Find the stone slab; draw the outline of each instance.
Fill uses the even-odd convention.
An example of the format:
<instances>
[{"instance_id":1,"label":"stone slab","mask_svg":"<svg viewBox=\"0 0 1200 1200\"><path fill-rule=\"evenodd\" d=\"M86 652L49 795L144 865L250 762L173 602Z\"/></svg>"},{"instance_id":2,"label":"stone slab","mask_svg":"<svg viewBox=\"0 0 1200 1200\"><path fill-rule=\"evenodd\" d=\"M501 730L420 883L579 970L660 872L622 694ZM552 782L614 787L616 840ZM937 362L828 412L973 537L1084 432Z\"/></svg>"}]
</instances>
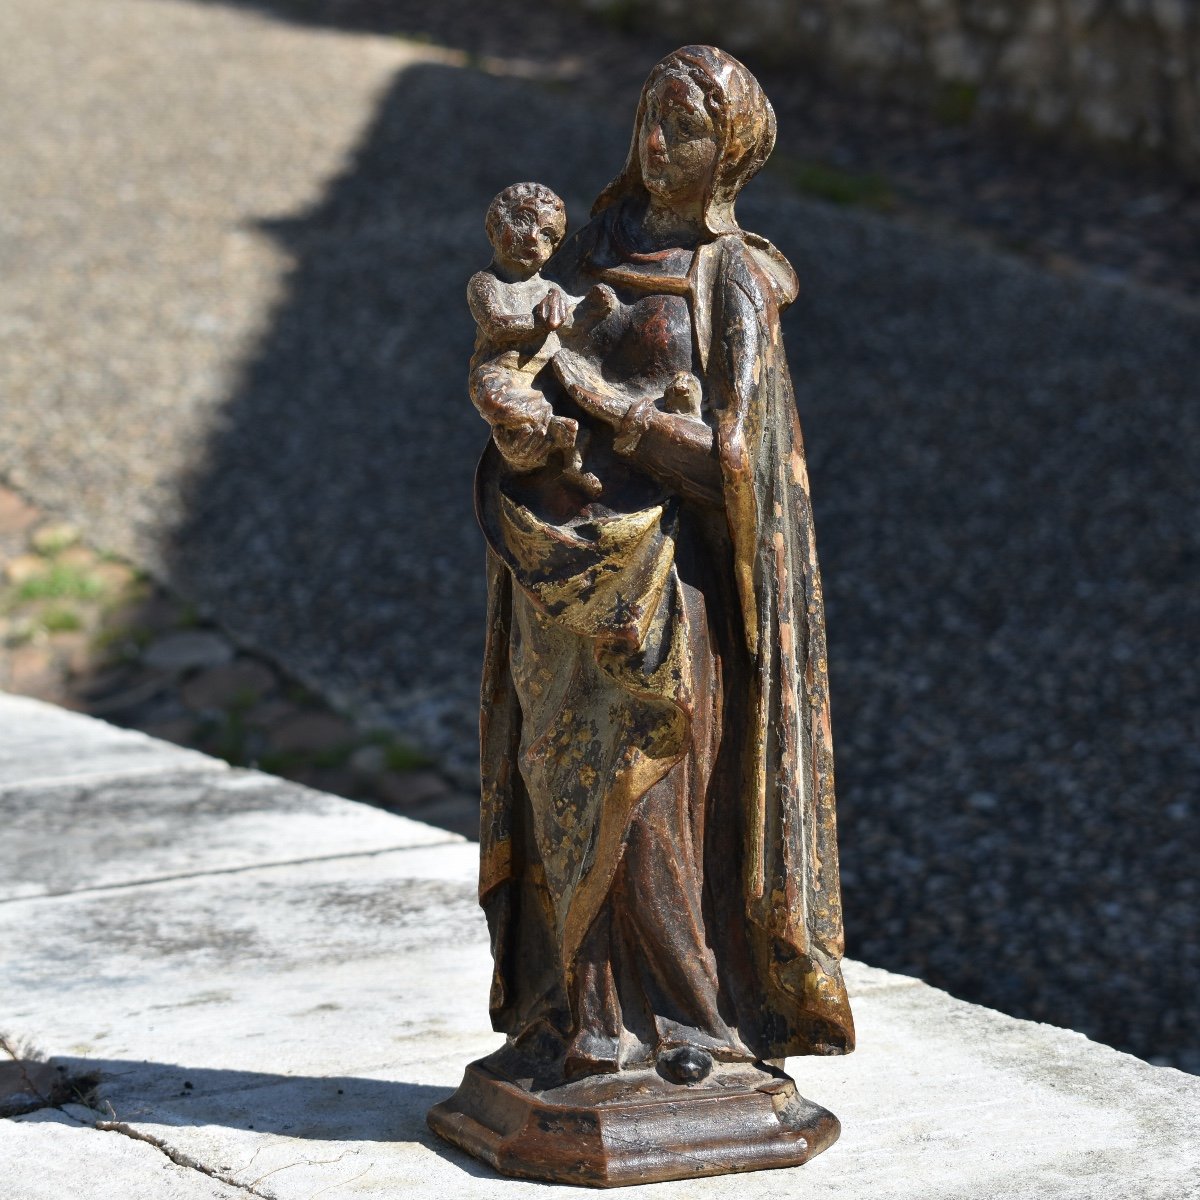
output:
<instances>
[{"instance_id":1,"label":"stone slab","mask_svg":"<svg viewBox=\"0 0 1200 1200\"><path fill-rule=\"evenodd\" d=\"M456 834L252 771L226 769L112 776L0 790L0 900L138 883L164 878L463 840Z\"/></svg>"},{"instance_id":2,"label":"stone slab","mask_svg":"<svg viewBox=\"0 0 1200 1200\"><path fill-rule=\"evenodd\" d=\"M199 753L174 746L134 731L119 729L98 720L64 710L38 700L0 693L0 793L16 786L26 787L168 771L196 771L219 772L227 769L223 763Z\"/></svg>"},{"instance_id":3,"label":"stone slab","mask_svg":"<svg viewBox=\"0 0 1200 1200\"><path fill-rule=\"evenodd\" d=\"M423 1113L455 1087L467 1062L496 1047L485 1017L490 968L484 920L475 903L476 848L463 843L13 902L0 907L0 1007L10 1032L78 1070L103 1076L95 1099L114 1119L267 1198L306 1200L323 1189L336 1196L578 1197L578 1190L503 1180L431 1137ZM834 1148L791 1174L774 1172L631 1189L630 1197L806 1196L978 1200L982 1197L1093 1200L1118 1194L1153 1200L1182 1200L1200 1169L1193 1133L1200 1120L1200 1080L1123 1055L1073 1033L1017 1020L958 1001L917 981L851 963L849 975L861 1045L850 1057L791 1061L803 1092L837 1112L845 1131ZM67 1186L85 1167L66 1130L47 1169Z\"/></svg>"}]
</instances>

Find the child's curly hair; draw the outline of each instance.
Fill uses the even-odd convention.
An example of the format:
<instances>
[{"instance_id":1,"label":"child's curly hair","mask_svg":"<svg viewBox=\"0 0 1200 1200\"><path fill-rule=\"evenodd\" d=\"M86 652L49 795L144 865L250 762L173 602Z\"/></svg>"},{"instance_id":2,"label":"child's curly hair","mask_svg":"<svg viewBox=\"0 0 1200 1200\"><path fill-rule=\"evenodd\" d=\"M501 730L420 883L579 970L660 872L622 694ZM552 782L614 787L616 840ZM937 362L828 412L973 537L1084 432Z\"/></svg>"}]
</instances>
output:
<instances>
[{"instance_id":1,"label":"child's curly hair","mask_svg":"<svg viewBox=\"0 0 1200 1200\"><path fill-rule=\"evenodd\" d=\"M559 239L566 231L566 211L564 202L558 195L545 185L533 182L520 182L507 187L495 196L488 207L485 218L485 229L489 242L494 245L498 236L500 226L506 215L511 209L524 202L534 201L540 208L551 210L560 226Z\"/></svg>"}]
</instances>

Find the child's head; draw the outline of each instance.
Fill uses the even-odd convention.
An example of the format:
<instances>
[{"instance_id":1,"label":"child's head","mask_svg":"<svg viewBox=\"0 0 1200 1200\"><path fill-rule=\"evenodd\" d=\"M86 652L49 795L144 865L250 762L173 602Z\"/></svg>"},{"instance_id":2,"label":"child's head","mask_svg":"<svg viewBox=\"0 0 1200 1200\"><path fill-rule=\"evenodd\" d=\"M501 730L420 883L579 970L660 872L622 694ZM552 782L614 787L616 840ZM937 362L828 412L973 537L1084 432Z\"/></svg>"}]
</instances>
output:
<instances>
[{"instance_id":1,"label":"child's head","mask_svg":"<svg viewBox=\"0 0 1200 1200\"><path fill-rule=\"evenodd\" d=\"M550 189L538 183L517 183L501 191L490 204L485 219L485 226L497 263L518 277L527 277L537 272L553 253L565 234L566 216L564 202Z\"/></svg>"}]
</instances>

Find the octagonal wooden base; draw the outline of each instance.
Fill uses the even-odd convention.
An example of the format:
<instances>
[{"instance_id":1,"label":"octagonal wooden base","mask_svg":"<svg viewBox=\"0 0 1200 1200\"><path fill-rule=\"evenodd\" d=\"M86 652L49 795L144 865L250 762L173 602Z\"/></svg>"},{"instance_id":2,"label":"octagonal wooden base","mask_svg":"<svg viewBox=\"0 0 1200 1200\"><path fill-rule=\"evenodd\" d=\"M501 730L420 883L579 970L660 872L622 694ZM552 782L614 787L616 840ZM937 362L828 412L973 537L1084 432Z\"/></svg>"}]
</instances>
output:
<instances>
[{"instance_id":1,"label":"octagonal wooden base","mask_svg":"<svg viewBox=\"0 0 1200 1200\"><path fill-rule=\"evenodd\" d=\"M833 1114L798 1095L793 1080L773 1068L748 1064L719 1064L704 1082L683 1086L669 1083L651 1069L588 1078L538 1092L496 1073L482 1060L468 1066L458 1091L430 1111L427 1120L433 1132L505 1174L553 1182L608 1187L798 1165L834 1143L841 1127Z\"/></svg>"}]
</instances>

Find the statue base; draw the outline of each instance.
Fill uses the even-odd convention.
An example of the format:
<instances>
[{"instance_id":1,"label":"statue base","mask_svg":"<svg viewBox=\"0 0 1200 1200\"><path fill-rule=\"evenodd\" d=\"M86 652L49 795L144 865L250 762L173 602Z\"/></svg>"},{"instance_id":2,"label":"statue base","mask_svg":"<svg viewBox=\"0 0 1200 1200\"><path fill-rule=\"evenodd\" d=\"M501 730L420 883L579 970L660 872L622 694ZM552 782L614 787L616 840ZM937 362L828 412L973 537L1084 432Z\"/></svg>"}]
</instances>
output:
<instances>
[{"instance_id":1,"label":"statue base","mask_svg":"<svg viewBox=\"0 0 1200 1200\"><path fill-rule=\"evenodd\" d=\"M784 1072L762 1064L718 1064L703 1082L681 1085L669 1082L651 1068L589 1077L537 1091L528 1080L507 1079L481 1060L468 1066L461 1085L451 1097L431 1109L426 1120L433 1132L504 1174L558 1183L608 1187L800 1165L835 1142L841 1127L835 1115L799 1095L794 1082Z\"/></svg>"}]
</instances>

